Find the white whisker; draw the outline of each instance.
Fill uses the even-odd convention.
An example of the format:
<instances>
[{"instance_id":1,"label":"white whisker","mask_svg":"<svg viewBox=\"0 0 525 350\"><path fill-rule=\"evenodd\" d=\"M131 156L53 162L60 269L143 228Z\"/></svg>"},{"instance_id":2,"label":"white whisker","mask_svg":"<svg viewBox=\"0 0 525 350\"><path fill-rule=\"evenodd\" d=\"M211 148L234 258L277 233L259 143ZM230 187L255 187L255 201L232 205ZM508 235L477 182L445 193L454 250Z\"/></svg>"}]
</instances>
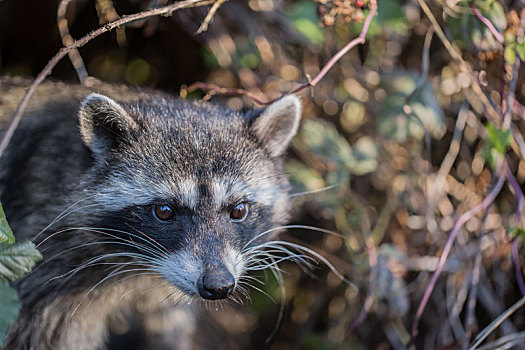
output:
<instances>
[{"instance_id":1,"label":"white whisker","mask_svg":"<svg viewBox=\"0 0 525 350\"><path fill-rule=\"evenodd\" d=\"M333 184L335 185L331 185L317 189L313 190L295 193L290 194L289 196L291 197L295 197L304 195L313 194L329 190L335 188L339 187L342 185L340 184Z\"/></svg>"}]
</instances>

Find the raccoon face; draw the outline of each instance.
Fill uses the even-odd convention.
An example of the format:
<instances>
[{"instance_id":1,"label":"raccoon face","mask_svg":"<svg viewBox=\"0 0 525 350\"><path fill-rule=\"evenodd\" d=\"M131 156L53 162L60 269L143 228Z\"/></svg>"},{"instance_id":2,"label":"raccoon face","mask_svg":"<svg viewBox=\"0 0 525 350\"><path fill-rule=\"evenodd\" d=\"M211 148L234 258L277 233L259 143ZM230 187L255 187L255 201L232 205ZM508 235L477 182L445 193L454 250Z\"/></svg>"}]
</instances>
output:
<instances>
[{"instance_id":1,"label":"raccoon face","mask_svg":"<svg viewBox=\"0 0 525 350\"><path fill-rule=\"evenodd\" d=\"M288 182L282 168L282 156L300 124L301 104L297 96L286 96L264 109L244 114L214 105L163 98L131 104L120 104L103 95L93 94L84 99L79 115L82 139L93 154L93 167L82 182L82 187L99 205L92 215L93 225L110 229L122 235L122 239L132 242L142 261L185 294L213 300L226 298L232 293L250 261L246 251L252 246L271 237L274 229L287 221L289 208Z\"/></svg>"}]
</instances>

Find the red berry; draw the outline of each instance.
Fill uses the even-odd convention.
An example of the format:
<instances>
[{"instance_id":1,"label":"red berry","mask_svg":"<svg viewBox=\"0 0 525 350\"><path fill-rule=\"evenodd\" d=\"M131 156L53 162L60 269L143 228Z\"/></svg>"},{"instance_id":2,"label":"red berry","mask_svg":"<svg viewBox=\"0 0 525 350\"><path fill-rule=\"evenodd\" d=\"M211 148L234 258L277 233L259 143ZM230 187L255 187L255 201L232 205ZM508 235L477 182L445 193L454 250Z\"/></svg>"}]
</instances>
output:
<instances>
[{"instance_id":1,"label":"red berry","mask_svg":"<svg viewBox=\"0 0 525 350\"><path fill-rule=\"evenodd\" d=\"M363 1L361 0L356 0L356 4L358 7L362 7L363 5Z\"/></svg>"}]
</instances>

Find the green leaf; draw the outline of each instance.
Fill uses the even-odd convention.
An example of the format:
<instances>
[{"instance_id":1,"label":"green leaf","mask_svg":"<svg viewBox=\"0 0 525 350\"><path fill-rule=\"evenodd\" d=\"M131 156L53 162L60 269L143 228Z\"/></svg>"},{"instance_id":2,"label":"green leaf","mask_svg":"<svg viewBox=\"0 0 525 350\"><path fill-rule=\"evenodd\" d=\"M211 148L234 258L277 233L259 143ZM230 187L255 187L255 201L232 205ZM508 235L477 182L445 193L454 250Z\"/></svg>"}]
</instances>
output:
<instances>
[{"instance_id":1,"label":"green leaf","mask_svg":"<svg viewBox=\"0 0 525 350\"><path fill-rule=\"evenodd\" d=\"M0 282L0 344L2 344L4 340L6 334L15 319L17 315L19 310L19 306L18 299L16 291L9 286L7 282L1 281Z\"/></svg>"},{"instance_id":2,"label":"green leaf","mask_svg":"<svg viewBox=\"0 0 525 350\"><path fill-rule=\"evenodd\" d=\"M512 133L510 129L504 131L495 127L493 124L488 124L486 125L488 136L488 141L493 148L497 150L500 154L504 154L509 146L510 147L512 140Z\"/></svg>"},{"instance_id":3,"label":"green leaf","mask_svg":"<svg viewBox=\"0 0 525 350\"><path fill-rule=\"evenodd\" d=\"M3 243L13 243L15 242L15 238L9 226L2 206L0 202L0 244Z\"/></svg>"},{"instance_id":4,"label":"green leaf","mask_svg":"<svg viewBox=\"0 0 525 350\"><path fill-rule=\"evenodd\" d=\"M368 137L363 137L357 141L353 149L346 139L340 134L333 124L317 119L308 119L303 122L301 130L293 143L297 150L314 158L323 164L325 169L329 170L329 175L326 179L328 185L342 183L348 180L348 173L359 175L363 175L371 172L376 169L378 152L374 140Z\"/></svg>"},{"instance_id":5,"label":"green leaf","mask_svg":"<svg viewBox=\"0 0 525 350\"><path fill-rule=\"evenodd\" d=\"M516 57L515 50L515 45L511 44L506 46L504 52L504 57L507 62L511 65L513 65L515 61L515 55Z\"/></svg>"},{"instance_id":6,"label":"green leaf","mask_svg":"<svg viewBox=\"0 0 525 350\"><path fill-rule=\"evenodd\" d=\"M495 148L491 147L485 147L482 153L483 157L492 169L495 169L497 165L498 160L501 155Z\"/></svg>"},{"instance_id":7,"label":"green leaf","mask_svg":"<svg viewBox=\"0 0 525 350\"><path fill-rule=\"evenodd\" d=\"M16 243L9 245L0 245L0 280L7 281L14 281L22 277L31 271L32 267L43 258L32 242L25 241L23 242Z\"/></svg>"},{"instance_id":8,"label":"green leaf","mask_svg":"<svg viewBox=\"0 0 525 350\"><path fill-rule=\"evenodd\" d=\"M517 53L521 60L525 62L525 40L524 40L520 43L516 43L516 47L515 48Z\"/></svg>"},{"instance_id":9,"label":"green leaf","mask_svg":"<svg viewBox=\"0 0 525 350\"><path fill-rule=\"evenodd\" d=\"M525 228L523 227L519 227L515 228L512 228L511 230L513 238L514 237L521 237L522 240L525 240Z\"/></svg>"}]
</instances>

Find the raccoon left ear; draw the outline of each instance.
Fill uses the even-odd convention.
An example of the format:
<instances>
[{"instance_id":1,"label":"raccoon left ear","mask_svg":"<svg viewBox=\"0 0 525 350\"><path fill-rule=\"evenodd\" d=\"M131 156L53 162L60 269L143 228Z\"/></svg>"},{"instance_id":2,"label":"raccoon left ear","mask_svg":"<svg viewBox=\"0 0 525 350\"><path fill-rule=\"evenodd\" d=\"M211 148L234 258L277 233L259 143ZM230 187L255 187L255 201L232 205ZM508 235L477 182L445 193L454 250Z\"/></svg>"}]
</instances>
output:
<instances>
[{"instance_id":1,"label":"raccoon left ear","mask_svg":"<svg viewBox=\"0 0 525 350\"><path fill-rule=\"evenodd\" d=\"M278 100L267 107L255 120L251 126L260 141L262 141L271 156L276 157L282 155L287 148L291 140L297 132L299 126L302 110L302 104L299 98L294 95L288 95Z\"/></svg>"},{"instance_id":2,"label":"raccoon left ear","mask_svg":"<svg viewBox=\"0 0 525 350\"><path fill-rule=\"evenodd\" d=\"M85 144L95 153L101 155L105 154L109 150L115 147L129 136L133 130L138 128L137 122L124 110L122 106L110 98L100 94L92 93L85 98L82 102L79 114L80 133Z\"/></svg>"}]
</instances>

